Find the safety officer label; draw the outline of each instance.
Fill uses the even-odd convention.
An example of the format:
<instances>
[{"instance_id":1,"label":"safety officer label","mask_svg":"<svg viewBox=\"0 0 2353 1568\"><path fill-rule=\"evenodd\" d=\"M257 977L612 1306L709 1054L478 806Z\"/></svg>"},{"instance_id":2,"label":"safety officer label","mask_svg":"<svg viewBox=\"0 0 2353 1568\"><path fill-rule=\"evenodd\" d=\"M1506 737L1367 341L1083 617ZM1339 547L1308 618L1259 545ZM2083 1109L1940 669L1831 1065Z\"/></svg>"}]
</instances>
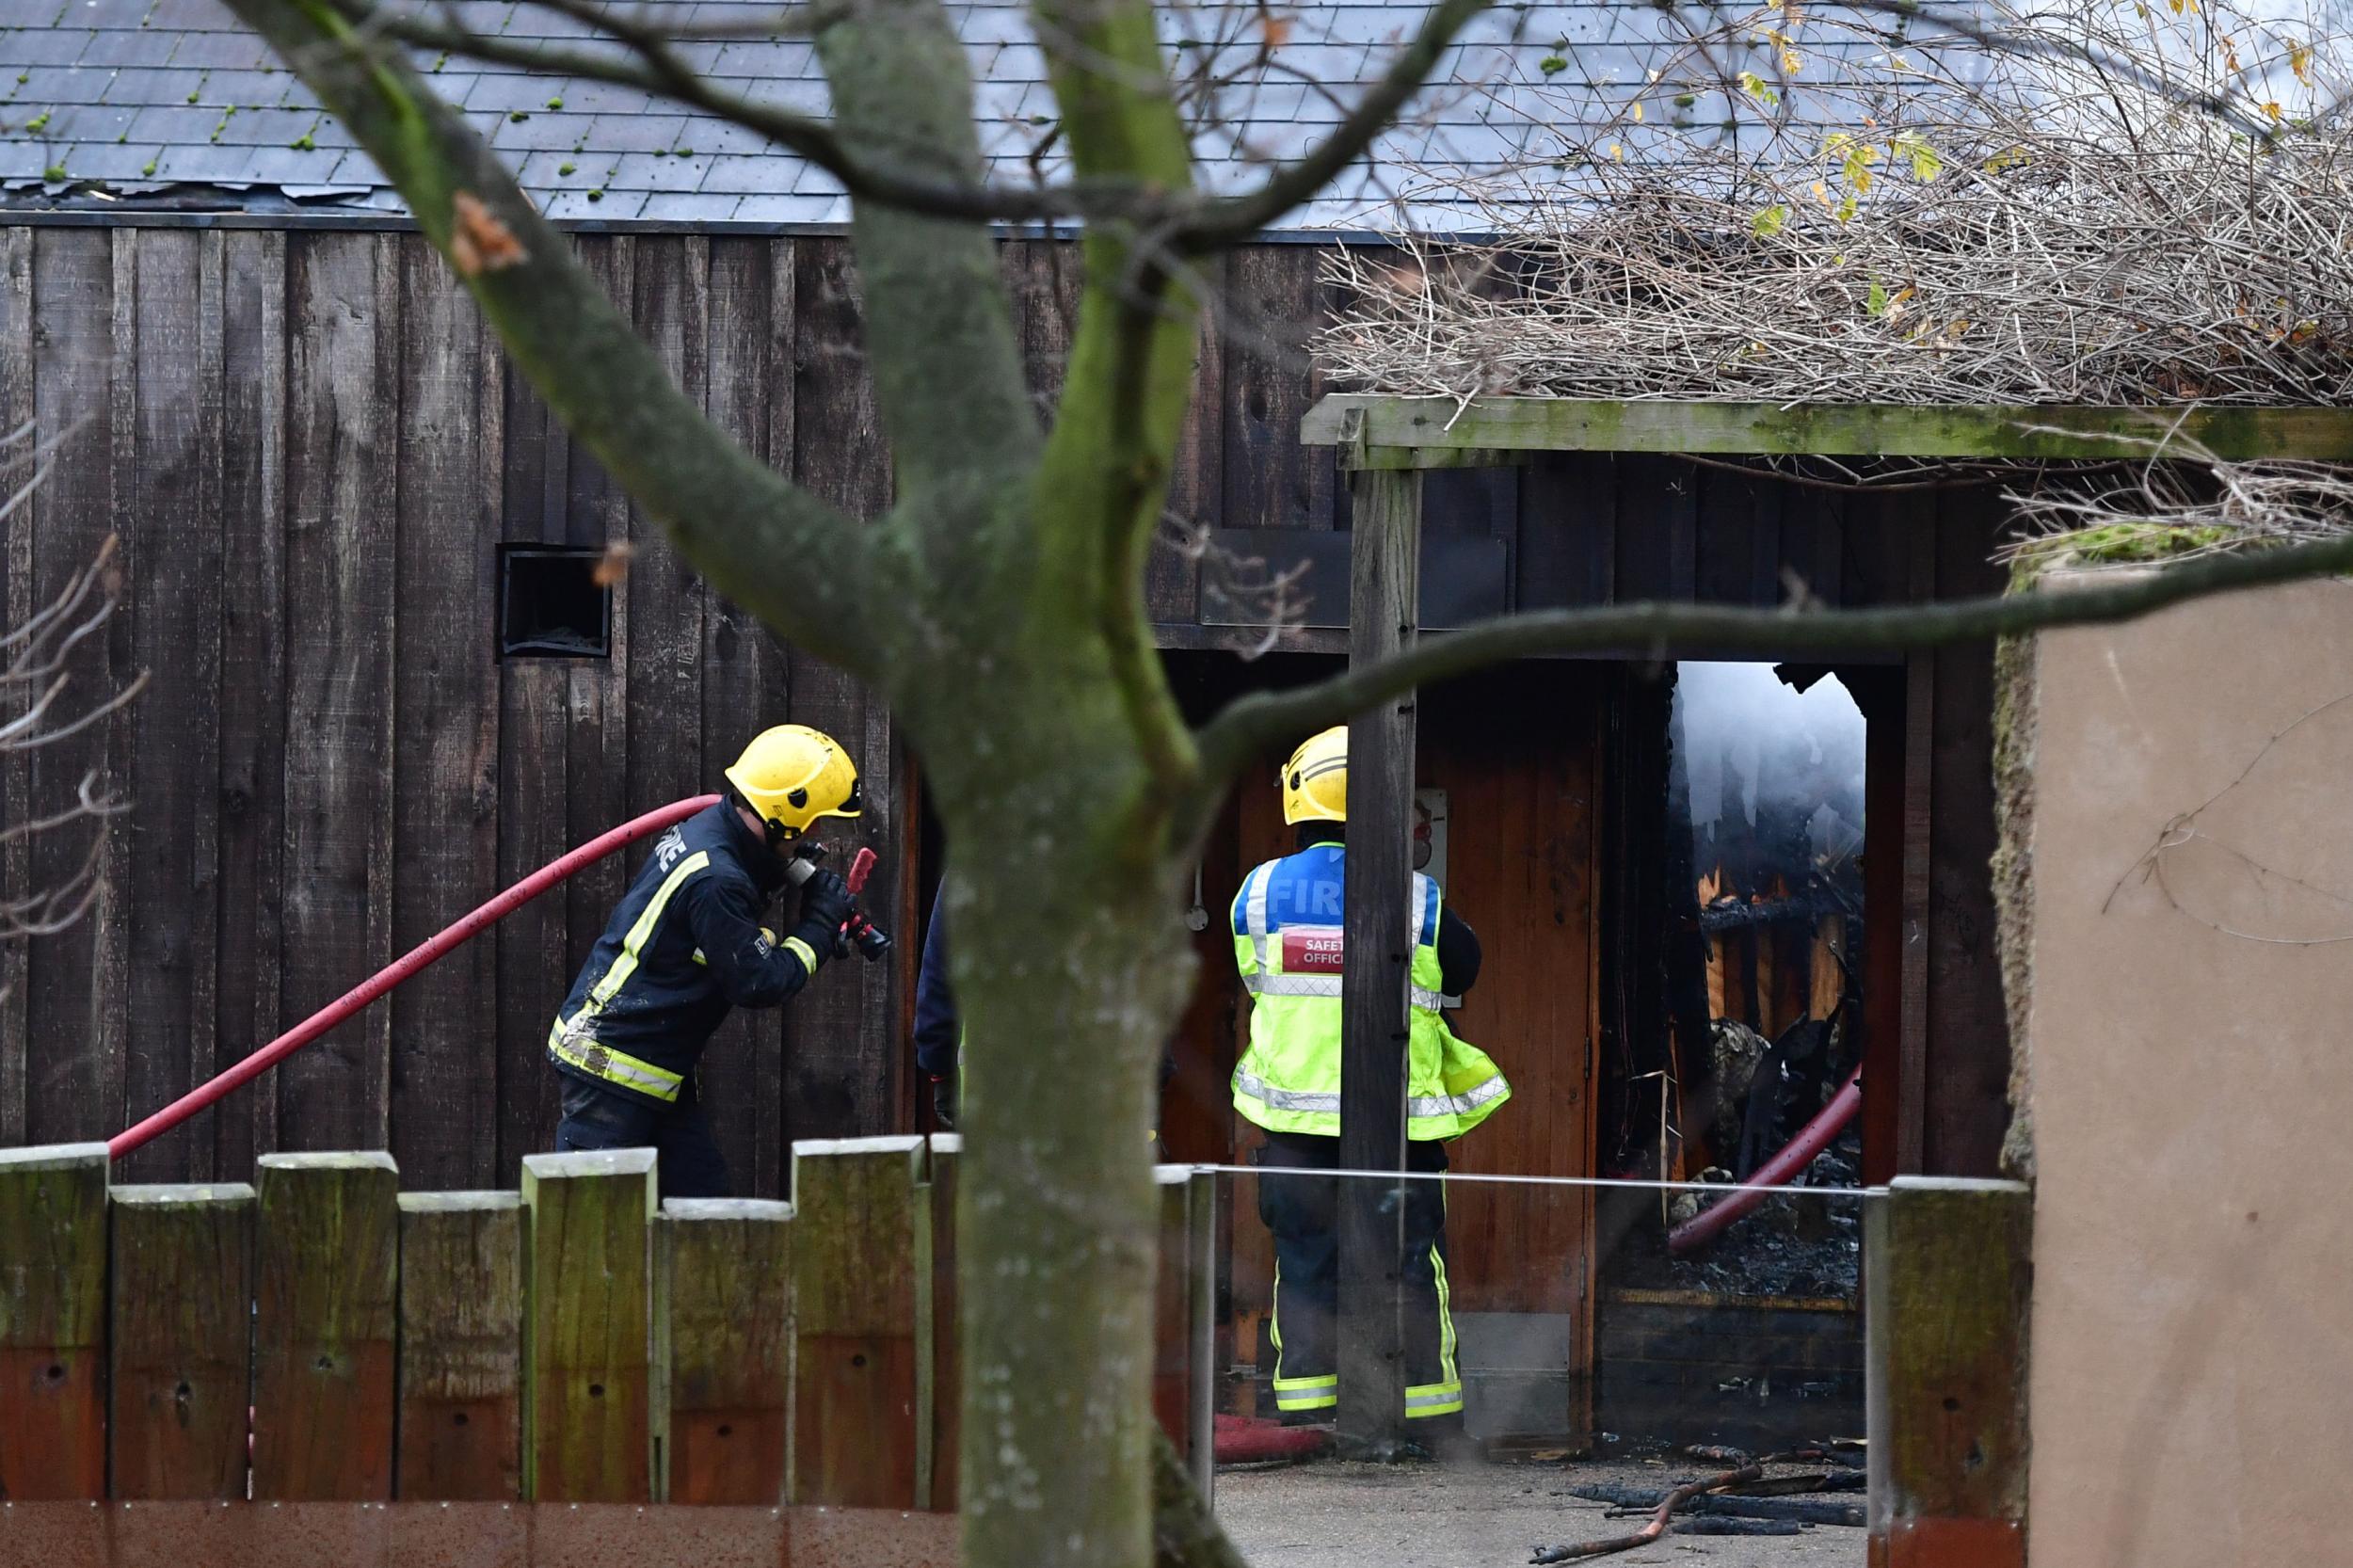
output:
<instances>
[{"instance_id":1,"label":"safety officer label","mask_svg":"<svg viewBox=\"0 0 2353 1568\"><path fill-rule=\"evenodd\" d=\"M1289 926L1282 931L1282 967L1286 973L1341 973L1343 967L1344 943L1342 928L1331 926Z\"/></svg>"}]
</instances>

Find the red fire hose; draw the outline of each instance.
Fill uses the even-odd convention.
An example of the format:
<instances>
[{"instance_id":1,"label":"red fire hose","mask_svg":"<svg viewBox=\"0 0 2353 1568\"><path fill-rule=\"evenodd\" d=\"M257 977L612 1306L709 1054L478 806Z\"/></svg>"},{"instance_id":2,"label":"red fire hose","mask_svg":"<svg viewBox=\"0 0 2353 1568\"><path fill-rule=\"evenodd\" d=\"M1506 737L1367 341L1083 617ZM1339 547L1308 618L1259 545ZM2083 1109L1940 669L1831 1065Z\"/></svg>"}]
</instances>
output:
<instances>
[{"instance_id":1,"label":"red fire hose","mask_svg":"<svg viewBox=\"0 0 2353 1568\"><path fill-rule=\"evenodd\" d=\"M1763 1189L1780 1186L1809 1165L1841 1132L1862 1106L1861 1071L1859 1067L1838 1093L1782 1150L1749 1177L1742 1190L1732 1193L1669 1232L1669 1252L1680 1254L1705 1243L1759 1205L1768 1194Z\"/></svg>"},{"instance_id":2,"label":"red fire hose","mask_svg":"<svg viewBox=\"0 0 2353 1568\"><path fill-rule=\"evenodd\" d=\"M314 1015L202 1085L109 1140L109 1160L119 1160L230 1094L541 893L624 846L681 821L717 803L720 796L708 794L674 803L638 817L573 850L498 895Z\"/></svg>"}]
</instances>

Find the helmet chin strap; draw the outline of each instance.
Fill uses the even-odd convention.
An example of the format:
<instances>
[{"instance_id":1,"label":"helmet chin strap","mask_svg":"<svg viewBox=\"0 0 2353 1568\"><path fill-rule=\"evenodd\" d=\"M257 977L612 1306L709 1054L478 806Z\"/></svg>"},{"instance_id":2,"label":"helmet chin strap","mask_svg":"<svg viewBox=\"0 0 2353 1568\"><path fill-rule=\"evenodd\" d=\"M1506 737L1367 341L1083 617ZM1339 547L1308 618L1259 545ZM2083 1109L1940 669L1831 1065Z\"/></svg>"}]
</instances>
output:
<instances>
[{"instance_id":1,"label":"helmet chin strap","mask_svg":"<svg viewBox=\"0 0 2353 1568\"><path fill-rule=\"evenodd\" d=\"M747 811L760 823L766 847L781 858L789 858L786 848L801 836L768 817L745 799L739 789L730 783L726 791L728 804L742 811Z\"/></svg>"}]
</instances>

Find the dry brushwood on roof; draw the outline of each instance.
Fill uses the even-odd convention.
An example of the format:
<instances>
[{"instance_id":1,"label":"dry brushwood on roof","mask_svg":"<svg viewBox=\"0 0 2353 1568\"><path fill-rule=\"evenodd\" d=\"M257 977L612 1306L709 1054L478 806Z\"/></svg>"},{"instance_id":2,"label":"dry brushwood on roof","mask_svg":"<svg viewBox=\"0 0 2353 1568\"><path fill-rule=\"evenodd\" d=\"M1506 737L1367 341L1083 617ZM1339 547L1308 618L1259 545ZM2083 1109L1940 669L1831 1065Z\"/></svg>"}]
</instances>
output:
<instances>
[{"instance_id":1,"label":"dry brushwood on roof","mask_svg":"<svg viewBox=\"0 0 2353 1568\"><path fill-rule=\"evenodd\" d=\"M1494 238L1471 244L1408 232L1398 250L1349 250L1331 264L1352 302L1315 347L1338 387L1402 394L1901 403L2339 405L2353 397L2353 122L2345 103L2347 41L2223 6L2116 7L2072 0L2030 24L2084 51L2025 54L1987 45L1916 47L1890 24L1876 57L1823 46L1855 28L1771 7L1692 40L1692 58L1721 61L1738 117L1705 129L1680 122L1671 78L1618 98L1614 121L1565 104L1551 161L1480 176L1424 169L1422 181L1485 204ZM1834 101L1837 111L1792 112L1806 97Z\"/></svg>"}]
</instances>

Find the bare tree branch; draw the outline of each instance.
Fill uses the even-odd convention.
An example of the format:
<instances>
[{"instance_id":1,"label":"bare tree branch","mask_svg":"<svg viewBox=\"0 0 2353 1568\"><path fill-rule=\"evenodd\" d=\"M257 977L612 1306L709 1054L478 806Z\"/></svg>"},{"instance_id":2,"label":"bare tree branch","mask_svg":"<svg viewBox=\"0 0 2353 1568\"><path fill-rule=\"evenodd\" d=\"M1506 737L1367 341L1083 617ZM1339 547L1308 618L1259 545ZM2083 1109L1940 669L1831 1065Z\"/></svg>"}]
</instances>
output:
<instances>
[{"instance_id":1,"label":"bare tree branch","mask_svg":"<svg viewBox=\"0 0 2353 1568\"><path fill-rule=\"evenodd\" d=\"M632 59L485 34L456 21L432 21L367 5L363 0L338 0L365 33L467 57L638 88L752 130L829 172L852 197L926 216L972 221L1048 222L1061 218L1136 216L1166 206L1166 199L1131 181L1078 182L1064 185L1005 186L933 176L852 150L829 121L763 104L713 85L679 58L670 31L617 15L608 8L567 0L551 8L595 25L632 52Z\"/></svg>"},{"instance_id":2,"label":"bare tree branch","mask_svg":"<svg viewBox=\"0 0 2353 1568\"><path fill-rule=\"evenodd\" d=\"M1233 702L1197 733L1203 768L1220 785L1266 750L1415 689L1516 658L1689 646L1729 648L1771 646L1783 657L1830 657L1918 649L2070 627L2120 622L2208 595L2353 571L2353 536L2322 542L2218 554L2163 568L2133 579L1944 602L1869 609L1793 613L1724 606L1656 603L1526 613L1492 619L1453 633L1428 634L1397 657L1302 688L1249 695Z\"/></svg>"},{"instance_id":3,"label":"bare tree branch","mask_svg":"<svg viewBox=\"0 0 2353 1568\"><path fill-rule=\"evenodd\" d=\"M121 588L115 536L108 536L88 565L75 573L48 605L0 635L0 648L11 650L8 664L0 673L0 754L21 754L67 740L103 723L136 698L148 682L144 672L99 699L79 707L62 701L73 679L70 666L74 650L112 617ZM0 940L18 940L58 934L83 917L102 889L105 821L128 808L128 802L105 789L98 771L84 774L70 803L0 824L0 845L24 842L89 826L89 844L72 872L52 885L13 890L0 897ZM0 438L0 472L31 461L37 465L34 479L0 506L3 522L45 473L56 441L42 442L29 424Z\"/></svg>"}]
</instances>

